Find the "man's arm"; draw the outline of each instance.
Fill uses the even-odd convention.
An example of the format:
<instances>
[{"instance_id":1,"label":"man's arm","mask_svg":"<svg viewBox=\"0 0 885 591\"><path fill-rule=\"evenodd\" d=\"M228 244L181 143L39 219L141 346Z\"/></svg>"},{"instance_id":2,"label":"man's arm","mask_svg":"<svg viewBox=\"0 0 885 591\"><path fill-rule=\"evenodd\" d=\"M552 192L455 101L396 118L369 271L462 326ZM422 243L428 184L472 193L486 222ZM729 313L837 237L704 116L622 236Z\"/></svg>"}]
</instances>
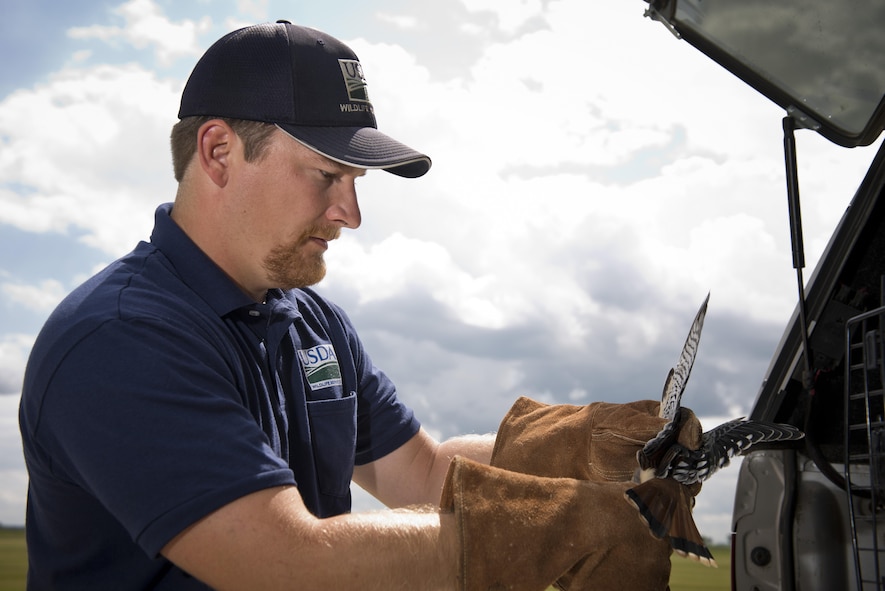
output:
<instances>
[{"instance_id":1,"label":"man's arm","mask_svg":"<svg viewBox=\"0 0 885 591\"><path fill-rule=\"evenodd\" d=\"M217 589L289 589L295 584L304 589L455 589L458 555L453 514L441 514L432 508L355 513L319 520L305 506L296 487L277 487L253 493L226 505L185 530L163 548L162 554L187 572ZM439 444L423 429L404 445L376 462L355 468L355 481L391 507L437 504L451 458L458 454L487 464L490 459L494 435L457 437Z\"/></svg>"},{"instance_id":2,"label":"man's arm","mask_svg":"<svg viewBox=\"0 0 885 591\"><path fill-rule=\"evenodd\" d=\"M489 463L496 435L467 435L453 438L440 443L422 428L418 433L398 449L372 463L355 468L353 480L363 488L389 507L402 507L426 504L438 504L442 488L451 459L457 455L485 464Z\"/></svg>"},{"instance_id":3,"label":"man's arm","mask_svg":"<svg viewBox=\"0 0 885 591\"><path fill-rule=\"evenodd\" d=\"M613 583L638 591L658 591L666 587L670 569L668 541L654 538L623 497L629 483L602 483L566 478L546 478L517 473L458 457L451 465L441 503L445 511L397 509L317 519L306 509L295 486L271 488L242 497L195 523L163 548L162 553L181 568L221 591L240 589L475 589L542 589L568 571L569 581L588 588L610 588ZM488 447L479 441L433 445L430 436L424 435L375 463L375 474L385 474L396 465L429 476L450 450L484 454ZM674 482L655 478L649 484L657 489ZM429 462L418 458L424 456L436 459Z\"/></svg>"},{"instance_id":4,"label":"man's arm","mask_svg":"<svg viewBox=\"0 0 885 591\"><path fill-rule=\"evenodd\" d=\"M218 590L323 589L347 590L435 589L455 589L458 564L457 542L453 514L401 510L342 515L322 520L313 516L304 505L296 487L276 487L249 494L215 511L178 535L162 549L162 554L185 571Z\"/></svg>"}]
</instances>

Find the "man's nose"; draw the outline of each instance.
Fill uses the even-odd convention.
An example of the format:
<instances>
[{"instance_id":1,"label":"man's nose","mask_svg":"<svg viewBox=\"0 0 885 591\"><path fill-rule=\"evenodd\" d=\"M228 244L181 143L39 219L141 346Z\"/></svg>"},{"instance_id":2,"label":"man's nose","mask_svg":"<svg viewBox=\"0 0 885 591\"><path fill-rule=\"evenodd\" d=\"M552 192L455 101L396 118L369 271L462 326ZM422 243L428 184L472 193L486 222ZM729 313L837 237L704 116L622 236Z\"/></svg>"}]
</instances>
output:
<instances>
[{"instance_id":1,"label":"man's nose","mask_svg":"<svg viewBox=\"0 0 885 591\"><path fill-rule=\"evenodd\" d=\"M341 185L335 193L334 197L326 213L328 219L332 221L340 224L344 227L354 229L359 227L361 223L361 214L358 202L355 184L351 181L350 183L341 183Z\"/></svg>"}]
</instances>

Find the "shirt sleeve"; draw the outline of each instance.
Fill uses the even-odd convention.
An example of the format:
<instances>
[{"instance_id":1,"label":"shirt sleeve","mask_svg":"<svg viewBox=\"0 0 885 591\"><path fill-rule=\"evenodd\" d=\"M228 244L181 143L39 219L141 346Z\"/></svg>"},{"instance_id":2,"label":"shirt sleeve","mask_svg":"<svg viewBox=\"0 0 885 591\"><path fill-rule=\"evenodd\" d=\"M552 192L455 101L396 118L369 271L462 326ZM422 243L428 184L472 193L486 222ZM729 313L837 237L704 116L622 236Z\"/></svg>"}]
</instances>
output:
<instances>
[{"instance_id":1,"label":"shirt sleeve","mask_svg":"<svg viewBox=\"0 0 885 591\"><path fill-rule=\"evenodd\" d=\"M58 365L48 384L40 412L41 442L57 476L76 483L100 501L149 555L154 557L169 540L202 517L240 497L265 488L295 483L291 470L269 447L267 438L245 406L225 357L211 348L199 334L156 319L109 320L74 344Z\"/></svg>"}]
</instances>

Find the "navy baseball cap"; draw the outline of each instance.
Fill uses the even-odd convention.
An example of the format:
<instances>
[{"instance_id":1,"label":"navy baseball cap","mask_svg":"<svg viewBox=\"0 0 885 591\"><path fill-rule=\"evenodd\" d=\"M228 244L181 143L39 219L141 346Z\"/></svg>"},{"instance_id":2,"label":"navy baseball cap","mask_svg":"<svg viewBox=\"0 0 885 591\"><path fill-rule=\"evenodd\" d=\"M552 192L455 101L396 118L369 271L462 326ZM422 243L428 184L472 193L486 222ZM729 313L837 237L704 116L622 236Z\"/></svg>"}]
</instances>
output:
<instances>
[{"instance_id":1,"label":"navy baseball cap","mask_svg":"<svg viewBox=\"0 0 885 591\"><path fill-rule=\"evenodd\" d=\"M280 21L243 28L225 35L210 47L196 65L184 88L178 117L201 116L223 117L273 123L301 143L332 160L358 168L383 169L403 177L415 178L424 175L431 166L430 158L378 131L373 108L360 62L352 50L336 38L313 29Z\"/></svg>"}]
</instances>

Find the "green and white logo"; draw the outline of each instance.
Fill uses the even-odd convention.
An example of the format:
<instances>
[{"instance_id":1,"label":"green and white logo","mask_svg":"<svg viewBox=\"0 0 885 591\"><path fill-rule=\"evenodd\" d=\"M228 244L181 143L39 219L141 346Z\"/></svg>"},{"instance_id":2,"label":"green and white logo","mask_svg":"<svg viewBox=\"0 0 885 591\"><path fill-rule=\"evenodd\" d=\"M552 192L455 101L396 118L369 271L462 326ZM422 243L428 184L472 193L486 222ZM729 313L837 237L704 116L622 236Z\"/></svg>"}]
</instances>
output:
<instances>
[{"instance_id":1,"label":"green and white logo","mask_svg":"<svg viewBox=\"0 0 885 591\"><path fill-rule=\"evenodd\" d=\"M331 344L321 344L308 349L299 350L298 355L304 369L307 380L312 391L328 387L338 386L342 384L340 369L335 351Z\"/></svg>"}]
</instances>

